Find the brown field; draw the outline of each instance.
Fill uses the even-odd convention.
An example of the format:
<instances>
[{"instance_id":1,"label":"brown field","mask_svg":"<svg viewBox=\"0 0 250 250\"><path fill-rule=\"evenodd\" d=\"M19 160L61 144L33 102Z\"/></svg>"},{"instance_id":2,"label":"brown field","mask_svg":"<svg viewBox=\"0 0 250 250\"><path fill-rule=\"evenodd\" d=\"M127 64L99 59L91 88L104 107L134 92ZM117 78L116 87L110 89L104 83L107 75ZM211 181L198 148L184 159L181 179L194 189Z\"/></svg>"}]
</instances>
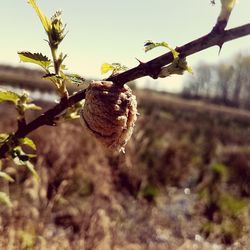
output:
<instances>
[{"instance_id":1,"label":"brown field","mask_svg":"<svg viewBox=\"0 0 250 250\"><path fill-rule=\"evenodd\" d=\"M126 149L126 154L112 155L99 146L90 136L85 133L77 121L60 124L56 127L42 127L29 136L37 143L38 155L34 163L41 179L38 183L24 167L17 167L9 162L4 162L3 169L15 179L15 183L8 184L0 179L0 190L9 193L14 206L10 209L0 205L0 249L54 249L113 250L218 249L250 249L250 207L249 203L250 191L250 112L194 102L190 102L165 95L142 91L137 91L140 115L133 136ZM0 132L11 131L15 126L15 113L10 104L0 104ZM31 113L29 119L35 116Z\"/></svg>"}]
</instances>

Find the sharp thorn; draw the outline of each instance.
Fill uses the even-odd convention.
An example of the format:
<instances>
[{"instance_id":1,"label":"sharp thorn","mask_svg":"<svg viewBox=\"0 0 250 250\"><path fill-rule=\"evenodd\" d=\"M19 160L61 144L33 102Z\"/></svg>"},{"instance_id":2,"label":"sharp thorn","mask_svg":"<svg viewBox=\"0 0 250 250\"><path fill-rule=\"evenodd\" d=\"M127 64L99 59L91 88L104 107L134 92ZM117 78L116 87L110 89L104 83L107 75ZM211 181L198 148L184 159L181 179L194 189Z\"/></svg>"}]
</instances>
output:
<instances>
[{"instance_id":1,"label":"sharp thorn","mask_svg":"<svg viewBox=\"0 0 250 250\"><path fill-rule=\"evenodd\" d=\"M139 63L139 65L141 65L145 64L145 63L141 61L137 58L135 58Z\"/></svg>"},{"instance_id":2,"label":"sharp thorn","mask_svg":"<svg viewBox=\"0 0 250 250\"><path fill-rule=\"evenodd\" d=\"M223 43L219 44L218 43L219 48L218 55L220 55L223 45Z\"/></svg>"}]
</instances>

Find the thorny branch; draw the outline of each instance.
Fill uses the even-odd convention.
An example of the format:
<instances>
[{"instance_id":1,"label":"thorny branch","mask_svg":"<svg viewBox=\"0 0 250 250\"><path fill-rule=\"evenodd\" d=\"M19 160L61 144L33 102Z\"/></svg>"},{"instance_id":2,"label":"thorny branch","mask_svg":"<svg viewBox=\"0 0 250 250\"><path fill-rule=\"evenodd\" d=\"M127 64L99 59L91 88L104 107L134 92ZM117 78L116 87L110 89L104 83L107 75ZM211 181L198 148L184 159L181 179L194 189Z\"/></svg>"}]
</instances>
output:
<instances>
[{"instance_id":1,"label":"thorny branch","mask_svg":"<svg viewBox=\"0 0 250 250\"><path fill-rule=\"evenodd\" d=\"M250 23L231 29L227 30L221 30L214 29L206 35L190 42L182 46L176 48L176 51L180 53L179 57L183 58L213 46L217 46L221 47L224 43L250 34ZM169 64L174 60L173 56L171 51L145 63L141 63L137 66L127 71L117 75L109 77L107 80L111 81L121 87L126 83L145 76L149 76L155 79L157 79L162 67ZM17 129L13 137L16 139L24 137L31 132L44 125L52 125L56 117L69 107L84 99L85 97L85 92L86 91L82 90L72 95L68 98L62 98L60 103L56 105L31 122ZM0 147L0 159L4 158L9 149L7 142Z\"/></svg>"}]
</instances>

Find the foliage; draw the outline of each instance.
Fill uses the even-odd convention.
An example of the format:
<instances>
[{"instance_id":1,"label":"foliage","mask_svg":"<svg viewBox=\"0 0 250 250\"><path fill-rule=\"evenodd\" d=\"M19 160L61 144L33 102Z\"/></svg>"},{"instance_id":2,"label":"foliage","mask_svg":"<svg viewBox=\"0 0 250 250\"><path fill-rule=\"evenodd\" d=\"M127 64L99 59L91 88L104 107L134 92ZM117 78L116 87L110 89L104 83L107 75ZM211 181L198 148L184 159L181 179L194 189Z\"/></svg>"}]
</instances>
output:
<instances>
[{"instance_id":1,"label":"foliage","mask_svg":"<svg viewBox=\"0 0 250 250\"><path fill-rule=\"evenodd\" d=\"M200 197L203 202L205 202L206 207L204 211L204 215L206 216L207 220L203 225L202 232L209 236L215 232L222 237L222 240L228 244L230 244L236 240L237 238L241 237L244 231L243 228L243 223L247 209L247 201L243 198L239 198L234 194L225 189L225 182L229 182L230 176L228 173L227 167L222 164L215 163L211 168L212 172L211 171L209 180L206 184L200 191Z\"/></svg>"},{"instance_id":2,"label":"foliage","mask_svg":"<svg viewBox=\"0 0 250 250\"><path fill-rule=\"evenodd\" d=\"M170 47L167 42L154 42L151 40L149 40L145 42L144 47L145 52L147 52L155 48L159 47L163 47L167 48L172 52L173 56L174 59L178 58L179 54L176 50Z\"/></svg>"},{"instance_id":3,"label":"foliage","mask_svg":"<svg viewBox=\"0 0 250 250\"><path fill-rule=\"evenodd\" d=\"M18 165L25 165L29 169L36 179L38 179L38 175L35 170L33 165L30 160L36 156L34 155L25 153L20 145L25 145L29 147L35 151L36 147L35 143L28 137L21 138L13 141L12 134L8 134L2 133L4 134L0 134L0 145L5 143L8 144L9 149L8 156ZM25 121L25 112L28 110L39 110L42 108L31 102L33 101L25 91L23 94L18 94L11 91L0 91L0 102L10 102L14 104L17 111L18 115L17 119L19 126L22 126ZM5 173L3 172L0 176L6 179L9 179L9 181L13 181L13 179ZM19 146L15 146L15 144L18 145Z\"/></svg>"},{"instance_id":4,"label":"foliage","mask_svg":"<svg viewBox=\"0 0 250 250\"><path fill-rule=\"evenodd\" d=\"M51 60L49 60L47 56L45 56L40 53L22 52L18 52L19 57L22 62L27 62L31 63L36 64L42 67L44 70L49 72L49 68L51 65Z\"/></svg>"},{"instance_id":5,"label":"foliage","mask_svg":"<svg viewBox=\"0 0 250 250\"><path fill-rule=\"evenodd\" d=\"M48 38L48 44L51 50L52 60L47 56L40 53L32 53L28 51L18 52L19 57L21 62L31 63L40 66L45 72L44 78L50 80L62 97L68 97L68 92L66 86L66 81L79 84L85 81L82 77L76 74L68 74L63 71L67 68L63 63L67 56L61 53L57 57L57 50L59 45L65 37L65 26L63 23L61 18L62 12L58 11L50 18L46 17L42 11L37 5L35 0L29 0L28 2L34 9L40 20ZM25 166L32 174L36 180L40 179L31 161L36 155L25 152L25 148L30 148L30 150L36 151L36 145L29 137L15 138L14 134L10 133L8 134L1 134L0 139L0 145L5 144L8 148L7 157L13 160L14 163L19 166ZM26 110L40 110L41 108L32 102L32 100L26 92L20 94L10 91L0 91L0 103L5 102L10 102L14 104L18 115L17 118L18 128L21 129L26 125ZM78 118L79 107L80 103L79 103L66 110L61 119L73 119ZM8 181L15 181L6 173L2 171L0 173L0 177ZM2 194L2 204L10 205L7 195Z\"/></svg>"},{"instance_id":6,"label":"foliage","mask_svg":"<svg viewBox=\"0 0 250 250\"><path fill-rule=\"evenodd\" d=\"M111 76L118 74L120 72L124 71L128 69L127 67L119 63L114 63L110 64L108 63L104 63L103 65L102 63L101 69L101 73L104 74L105 74L111 71Z\"/></svg>"},{"instance_id":7,"label":"foliage","mask_svg":"<svg viewBox=\"0 0 250 250\"><path fill-rule=\"evenodd\" d=\"M18 52L19 57L22 62L26 62L30 63L35 64L42 67L45 72L44 78L51 81L61 96L68 96L68 90L67 92L66 82L75 83L82 83L86 80L80 76L76 74L67 74L65 71L67 65L63 64L67 56L66 54L60 53L57 57L58 47L65 37L66 35L65 29L66 25L63 24L61 16L62 16L62 11L56 11L54 15L50 18L46 17L42 10L38 6L35 0L31 0L27 2L33 7L37 14L47 35L48 39L48 44L51 50L52 60L47 56L40 53L33 53L26 51ZM50 69L53 68L53 71Z\"/></svg>"},{"instance_id":8,"label":"foliage","mask_svg":"<svg viewBox=\"0 0 250 250\"><path fill-rule=\"evenodd\" d=\"M169 46L167 42L154 42L150 40L149 40L145 42L144 46L145 52L147 52L155 48L160 47L165 47L169 49L172 53L174 61L169 65L165 67L162 67L158 77L162 78L167 77L173 74L183 75L184 72L187 71L190 73L192 73L192 68L188 66L186 59L187 58L179 58L179 52Z\"/></svg>"},{"instance_id":9,"label":"foliage","mask_svg":"<svg viewBox=\"0 0 250 250\"><path fill-rule=\"evenodd\" d=\"M14 180L11 176L6 173L2 171L0 171L0 178L2 178L7 181L12 182L14 182Z\"/></svg>"},{"instance_id":10,"label":"foliage","mask_svg":"<svg viewBox=\"0 0 250 250\"><path fill-rule=\"evenodd\" d=\"M28 93L24 91L21 95L11 91L0 91L0 103L3 102L7 101L8 102L12 102L15 106L17 111L20 116L23 116L25 111L30 110L40 110L41 108L33 103L32 104L32 99L30 98Z\"/></svg>"},{"instance_id":11,"label":"foliage","mask_svg":"<svg viewBox=\"0 0 250 250\"><path fill-rule=\"evenodd\" d=\"M134 140L141 142L136 144L141 146L132 151L130 162L135 162L138 167L138 171L143 170L143 175L138 174L135 178L135 183L131 183L125 174L119 175L119 167L114 170L118 172L118 175L109 173L110 181L109 186L117 176L124 179L124 189L129 189L130 193L138 194L140 200L140 195L150 201L156 201L160 196L160 192L167 187L175 186L177 188L194 188L194 191L202 193L200 200L204 203L203 210L210 228L215 225L220 233L224 235L232 241L241 236L241 232L238 227L243 224L242 219L238 214L247 207L245 200L226 190L231 180L226 165L213 162L221 162L217 159L215 142L211 140L209 131L204 123L207 113L198 123L198 131L193 129L190 135L186 135L187 128L185 127L192 117L188 112L172 111L173 115L165 111L154 114L151 123L141 123L142 136L138 133ZM80 178L77 174L82 174L83 159L78 163L78 159L89 143L89 152L85 155L90 155L95 147L95 157L90 156L94 159L101 156L96 162L89 164L95 167L113 160L104 158L102 150L96 152L98 146L90 139L82 140L82 147L77 143L69 144L65 139L67 133L62 136L51 141L40 138L43 142L60 143L54 144L53 150L59 145L64 149L57 155L50 155L50 149L45 156L54 160L48 160L47 165L60 159L59 168L46 168L52 172L49 177L53 176L52 180L47 178L47 184L28 181L23 184L21 180L18 184L24 185L27 197L15 197L26 202L26 207L32 211L34 217L39 224L37 232L41 233L44 228L49 225L47 216L53 212L53 223L57 223L61 226L68 227L64 224L66 220L62 214L55 212L67 206L73 214L66 214L70 226L68 231L78 232L84 230L83 225L82 215L86 212L90 225L84 225L88 229L92 229L91 222L96 221L95 216L99 216L110 225L116 225L105 218L105 213L91 214L95 209L82 205L83 199L95 193L103 204L107 203L110 211L121 221L126 221L120 211L127 213L125 207L131 204L127 199L134 201L131 197L127 197L126 202L119 206L112 204L116 197L110 203L109 196L110 192L114 192L115 187L105 186L105 173L100 176L96 185L88 177ZM79 117L79 111L82 106L80 102L67 107L68 93L66 82L72 82L78 84L85 82L84 78L76 74L68 74L64 63L67 55L62 53L58 53L58 48L66 34L64 25L61 18L62 13L58 11L50 18L46 17L37 5L35 0L27 1L34 9L38 16L47 35L50 50L52 59L40 53L32 53L28 51L18 52L20 60L40 66L45 72L44 78L50 80L60 95L65 109L57 116L47 123L54 124L59 121L71 120ZM36 145L29 137L17 137L12 133L2 133L0 137L0 144L7 147L7 157L13 161L17 166L25 166L38 181L39 177L32 163L35 157ZM0 91L0 102L10 102L14 104L18 115L17 119L18 131L26 126L26 110L39 110L26 93L20 95L9 91ZM155 77L166 77L172 74L183 74L186 70L191 72L186 61L176 50L171 48L166 42L157 43L150 40L144 44L146 52L160 46L167 48L171 51L173 59L168 66L160 68L160 73ZM23 229L19 231L20 244L22 248L32 248L36 243L36 234ZM112 77L127 69L124 65L117 63L104 63L100 69L103 74L110 72ZM0 171L0 176L3 181L13 185L14 178L8 173L9 169L6 167ZM0 192L0 202L9 207L13 206L7 192ZM221 5L223 9L226 5L226 17L223 12L222 17L228 19L235 2L231 1ZM177 129L174 135L168 134L162 124L162 120L169 122L172 127ZM71 190L78 190L75 200L71 193L67 195L66 188L75 181L76 187ZM206 182L205 178L198 167L208 167L209 171L203 170L210 179ZM184 123L185 133L181 133L177 128L180 124L178 118ZM34 210L30 209L29 200L36 204ZM65 154L64 150L71 150L71 154L62 159ZM41 184L46 185L42 193L38 191ZM214 219L217 214L224 220L219 222ZM146 64L140 63L143 72L152 69L142 68ZM221 67L222 75L229 70ZM184 167L188 170L188 174L184 176L183 171ZM92 205L100 203L90 198ZM75 168L80 169L75 175L74 164L78 164ZM77 133L75 140L79 139L79 130L76 129ZM172 135L172 146L167 142ZM151 105L145 112L151 113ZM27 191L30 184L34 189ZM80 224L78 220L75 215L80 215ZM215 190L211 189L212 184L215 184ZM207 236L214 233L210 231ZM44 158L39 162L45 162ZM212 211L206 211L212 207ZM33 228L36 223L32 222ZM92 178L96 177L94 172ZM139 217L137 221L143 220ZM231 226L235 223L237 227ZM110 231L115 232L114 228ZM43 150L47 150L45 146Z\"/></svg>"},{"instance_id":12,"label":"foliage","mask_svg":"<svg viewBox=\"0 0 250 250\"><path fill-rule=\"evenodd\" d=\"M28 0L28 2L34 9L39 17L44 28L47 33L51 31L52 27L51 20L50 20L45 16L41 10L37 5L35 0Z\"/></svg>"},{"instance_id":13,"label":"foliage","mask_svg":"<svg viewBox=\"0 0 250 250\"><path fill-rule=\"evenodd\" d=\"M111 242L119 249L125 249L131 244L144 249L145 241L152 245L160 227L163 228L161 241L164 249L166 244L172 249L177 249L185 241L190 240L197 245L198 241L194 239L196 234L200 235L207 246L219 245L222 249L235 246L229 241L240 242L242 249L246 248L248 239L249 216L245 210L249 209L250 185L249 167L250 155L249 150L250 126L249 115L240 115L233 109L223 111L221 107L189 103L180 99L157 93L138 90L140 117L134 134L124 155L115 156L107 155L90 136L83 131L78 122L59 123L54 129L45 126L32 134L32 138L39 146L36 168L41 178L41 182L36 182L25 168L16 168L8 160L2 170L7 172L16 182L10 183L4 180L0 183L1 187L9 187L9 193L17 216L13 217L8 208L2 208L2 217L5 225L0 232L3 238L8 238L10 230L14 230L13 236L17 245L22 242L19 233L15 235L14 232L24 231L34 236L34 248L38 248L43 244L49 249L56 245L55 249L83 249L77 244L84 241L87 245L93 243L93 231L97 232L102 224L96 226L96 206L105 211L105 219L107 227L112 226ZM205 212L210 203L208 197L217 192L219 208L213 214L213 220L209 219ZM8 114L8 120L1 120L0 131L11 119L13 128L15 116L9 110L9 104L0 109L0 115ZM207 190L210 185L212 192L206 196L201 196L202 190ZM108 237L110 230L105 230L103 234ZM186 188L190 189L190 194L183 193ZM157 242L155 249L160 249L161 245ZM220 179L209 180L214 175Z\"/></svg>"},{"instance_id":14,"label":"foliage","mask_svg":"<svg viewBox=\"0 0 250 250\"><path fill-rule=\"evenodd\" d=\"M8 207L12 207L12 203L9 197L6 193L2 192L0 192L0 204L6 205Z\"/></svg>"}]
</instances>

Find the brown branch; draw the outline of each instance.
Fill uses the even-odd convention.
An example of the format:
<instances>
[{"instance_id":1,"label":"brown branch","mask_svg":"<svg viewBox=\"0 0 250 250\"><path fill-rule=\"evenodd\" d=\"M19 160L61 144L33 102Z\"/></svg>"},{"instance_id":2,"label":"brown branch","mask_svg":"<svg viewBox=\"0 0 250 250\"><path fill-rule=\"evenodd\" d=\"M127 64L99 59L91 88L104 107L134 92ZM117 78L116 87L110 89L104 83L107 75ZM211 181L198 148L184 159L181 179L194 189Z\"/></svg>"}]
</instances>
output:
<instances>
[{"instance_id":1,"label":"brown branch","mask_svg":"<svg viewBox=\"0 0 250 250\"><path fill-rule=\"evenodd\" d=\"M182 58L183 58L216 45L220 46L224 43L250 34L250 23L245 25L234 28L229 30L217 32L216 30L213 30L208 34L184 45L176 48ZM169 52L152 60L146 63L140 63L140 65L118 75L112 76L106 79L113 82L119 86L122 86L126 83L133 80L146 76L150 76L156 79L163 66L170 64L173 60L173 56L171 52ZM62 98L61 102L31 122L22 127L22 129L18 129L14 134L15 139L24 137L31 132L40 127L44 125L52 125L56 117L66 109L76 103L84 99L85 97L85 92L86 91L82 90L73 95L68 98ZM0 148L0 159L4 158L9 149L7 144L3 144Z\"/></svg>"},{"instance_id":2,"label":"brown branch","mask_svg":"<svg viewBox=\"0 0 250 250\"><path fill-rule=\"evenodd\" d=\"M80 91L76 93L78 94L74 94L67 98L62 98L60 103L48 110L43 114L37 118L26 125L22 126L22 127L17 129L17 130L12 138L19 139L17 138L22 138L24 137L31 132L44 125L53 125L55 118L61 113L69 107L84 99L85 97L85 90ZM9 149L7 142L0 147L0 159L5 157L5 156Z\"/></svg>"},{"instance_id":3,"label":"brown branch","mask_svg":"<svg viewBox=\"0 0 250 250\"><path fill-rule=\"evenodd\" d=\"M220 47L224 43L250 34L250 23L229 30L223 31L218 33L218 32L213 31L206 35L193 41L186 44L180 47L177 47L176 50L180 53L181 57L186 57L188 56L216 45ZM146 76L150 76L157 79L158 74L163 66L167 65L173 61L173 56L171 51L167 53L162 55L144 64L140 64L140 65L127 71L115 76L113 76L107 79L121 86L127 82Z\"/></svg>"}]
</instances>

